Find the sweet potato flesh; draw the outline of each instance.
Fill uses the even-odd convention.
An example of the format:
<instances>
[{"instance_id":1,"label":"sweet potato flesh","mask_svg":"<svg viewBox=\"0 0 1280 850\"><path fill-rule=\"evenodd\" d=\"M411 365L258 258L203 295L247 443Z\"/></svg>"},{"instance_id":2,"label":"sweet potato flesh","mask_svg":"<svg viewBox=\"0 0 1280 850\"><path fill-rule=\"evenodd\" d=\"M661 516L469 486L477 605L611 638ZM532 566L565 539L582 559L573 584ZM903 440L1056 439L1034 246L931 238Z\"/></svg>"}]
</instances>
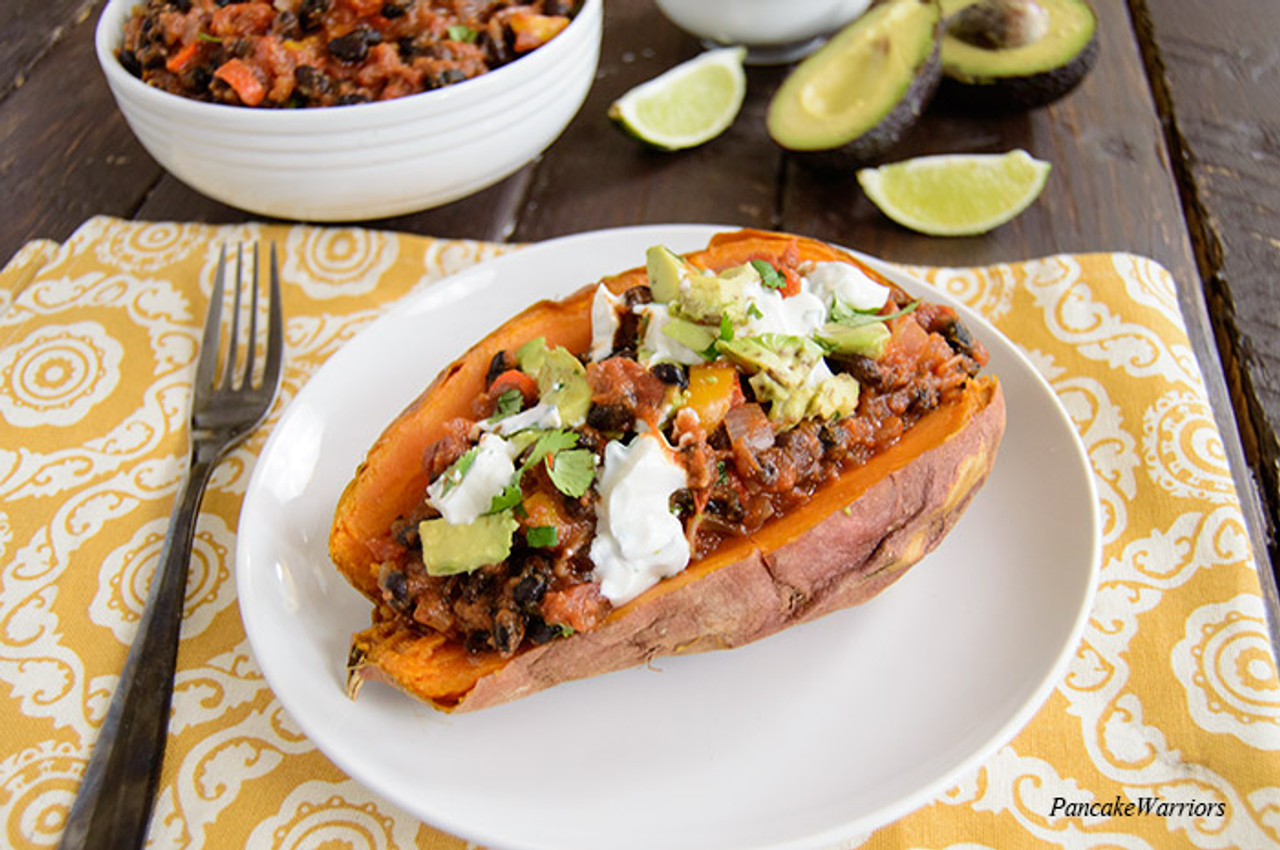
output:
<instances>
[{"instance_id":1,"label":"sweet potato flesh","mask_svg":"<svg viewBox=\"0 0 1280 850\"><path fill-rule=\"evenodd\" d=\"M772 520L751 536L727 541L715 553L689 565L683 572L662 582L609 616L614 620L626 617L633 609L653 604L665 595L678 592L718 570L741 561L756 553L766 555L801 537L837 510L856 510L858 499L873 485L962 433L970 422L991 403L997 387L994 377L977 379L956 401L939 407L922 418L896 444L864 465L851 469L789 515ZM423 639L416 630L387 621L354 636L348 691L354 695L366 679L387 681L446 711L459 704L483 676L490 675L510 663L494 653L471 654L458 641L447 641L437 634ZM966 495L979 482L974 479L955 488L956 498Z\"/></svg>"}]
</instances>

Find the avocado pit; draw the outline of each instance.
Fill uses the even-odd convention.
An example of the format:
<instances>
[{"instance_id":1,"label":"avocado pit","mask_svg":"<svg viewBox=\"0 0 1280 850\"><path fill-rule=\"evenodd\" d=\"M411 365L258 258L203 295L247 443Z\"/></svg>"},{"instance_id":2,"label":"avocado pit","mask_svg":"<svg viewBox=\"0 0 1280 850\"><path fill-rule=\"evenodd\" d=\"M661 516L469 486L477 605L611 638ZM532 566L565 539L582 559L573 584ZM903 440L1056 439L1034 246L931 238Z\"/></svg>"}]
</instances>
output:
<instances>
[{"instance_id":1,"label":"avocado pit","mask_svg":"<svg viewBox=\"0 0 1280 850\"><path fill-rule=\"evenodd\" d=\"M940 47L943 79L939 88L940 100L964 107L997 110L1026 109L1044 105L1063 97L1082 81L1095 62L1099 50L1096 15L1086 0L954 0L946 4L948 13Z\"/></svg>"}]
</instances>

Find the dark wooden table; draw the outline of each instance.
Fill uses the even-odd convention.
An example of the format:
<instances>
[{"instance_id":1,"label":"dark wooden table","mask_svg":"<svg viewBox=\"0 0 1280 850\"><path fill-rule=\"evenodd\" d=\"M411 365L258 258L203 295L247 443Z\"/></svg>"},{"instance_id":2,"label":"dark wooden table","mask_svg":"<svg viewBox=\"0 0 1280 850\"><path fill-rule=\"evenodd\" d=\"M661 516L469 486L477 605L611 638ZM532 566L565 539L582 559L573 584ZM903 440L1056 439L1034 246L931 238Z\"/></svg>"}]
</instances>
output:
<instances>
[{"instance_id":1,"label":"dark wooden table","mask_svg":"<svg viewBox=\"0 0 1280 850\"><path fill-rule=\"evenodd\" d=\"M819 178L791 162L764 133L762 112L783 71L752 68L745 110L731 130L705 147L673 155L645 151L610 125L605 109L620 93L699 51L698 43L663 20L649 0L607 0L602 62L589 99L567 132L536 162L490 190L440 209L368 224L437 236L525 241L605 226L674 221L714 222L784 229L828 239L889 259L924 264L978 265L1064 252L1125 250L1153 258L1173 272L1262 564L1277 564L1274 519L1280 512L1280 306L1280 47L1280 5L1252 0L1127 0L1097 0L1102 50L1095 70L1075 92L1047 109L995 118L932 111L894 153L894 157L956 151L1001 151L1020 146L1055 166L1043 199L1014 222L984 237L946 240L913 235L885 221L850 180ZM8 257L31 237L62 238L95 213L151 220L239 221L247 215L204 198L166 174L140 147L117 112L93 56L93 29L102 0L6 0L0 7L1 256Z\"/></svg>"}]
</instances>

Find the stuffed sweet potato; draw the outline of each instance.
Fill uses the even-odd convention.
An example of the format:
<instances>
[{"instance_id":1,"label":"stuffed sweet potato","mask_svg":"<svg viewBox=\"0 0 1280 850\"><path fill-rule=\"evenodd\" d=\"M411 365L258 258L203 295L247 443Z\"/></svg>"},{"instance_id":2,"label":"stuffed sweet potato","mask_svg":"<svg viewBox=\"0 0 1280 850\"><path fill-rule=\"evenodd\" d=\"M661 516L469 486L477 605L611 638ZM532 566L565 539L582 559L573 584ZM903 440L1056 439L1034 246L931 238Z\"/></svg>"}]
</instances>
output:
<instances>
[{"instance_id":1,"label":"stuffed sweet potato","mask_svg":"<svg viewBox=\"0 0 1280 850\"><path fill-rule=\"evenodd\" d=\"M372 626L351 638L348 691L354 697L364 681L386 681L445 711L472 710L514 699L560 682L641 664L657 656L737 646L875 596L936 545L953 525L991 469L1004 426L1004 405L997 379L979 374L988 354L948 307L922 302L831 245L783 234L743 231L719 235L703 250L682 256L655 245L642 266L585 288L561 301L537 303L493 332L443 371L377 440L339 501L330 540L332 560L351 583L375 603Z\"/></svg>"}]
</instances>

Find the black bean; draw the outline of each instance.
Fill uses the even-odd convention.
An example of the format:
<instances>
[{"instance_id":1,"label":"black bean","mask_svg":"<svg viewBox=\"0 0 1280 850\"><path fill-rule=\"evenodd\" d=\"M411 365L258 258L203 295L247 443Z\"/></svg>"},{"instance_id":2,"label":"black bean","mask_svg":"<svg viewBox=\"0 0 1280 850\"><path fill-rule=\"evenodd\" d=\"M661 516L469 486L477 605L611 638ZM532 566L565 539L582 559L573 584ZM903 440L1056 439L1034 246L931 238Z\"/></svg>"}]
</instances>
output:
<instances>
[{"instance_id":1,"label":"black bean","mask_svg":"<svg viewBox=\"0 0 1280 850\"><path fill-rule=\"evenodd\" d=\"M492 641L495 648L504 655L510 655L518 648L524 637L525 631L524 618L513 611L504 609L495 616L495 625L492 637Z\"/></svg>"},{"instance_id":2,"label":"black bean","mask_svg":"<svg viewBox=\"0 0 1280 850\"><path fill-rule=\"evenodd\" d=\"M620 431L629 430L634 423L634 413L621 405L594 405L589 409L586 419L586 424L599 431Z\"/></svg>"},{"instance_id":3,"label":"black bean","mask_svg":"<svg viewBox=\"0 0 1280 850\"><path fill-rule=\"evenodd\" d=\"M370 46L380 43L381 39L380 34L368 27L359 27L350 32L329 42L328 49L330 54L342 61L350 63L358 63L366 58Z\"/></svg>"},{"instance_id":4,"label":"black bean","mask_svg":"<svg viewBox=\"0 0 1280 850\"><path fill-rule=\"evenodd\" d=\"M300 22L296 14L288 9L279 13L272 25L272 33L278 37L283 39L300 40L303 34Z\"/></svg>"},{"instance_id":5,"label":"black bean","mask_svg":"<svg viewBox=\"0 0 1280 850\"><path fill-rule=\"evenodd\" d=\"M214 78L213 73L208 66L202 65L198 65L191 71L190 78L190 85L193 90L197 92L208 92Z\"/></svg>"},{"instance_id":6,"label":"black bean","mask_svg":"<svg viewBox=\"0 0 1280 850\"><path fill-rule=\"evenodd\" d=\"M295 68L295 84L297 93L311 101L319 101L332 90L332 84L329 78L322 72L313 66L303 65Z\"/></svg>"},{"instance_id":7,"label":"black bean","mask_svg":"<svg viewBox=\"0 0 1280 850\"><path fill-rule=\"evenodd\" d=\"M705 510L709 513L729 522L741 522L745 516L745 509L735 494L722 498L712 498L708 500Z\"/></svg>"},{"instance_id":8,"label":"black bean","mask_svg":"<svg viewBox=\"0 0 1280 850\"><path fill-rule=\"evenodd\" d=\"M382 16L389 19L399 18L405 15L412 4L412 0L389 0L389 2L384 2L381 9Z\"/></svg>"},{"instance_id":9,"label":"black bean","mask_svg":"<svg viewBox=\"0 0 1280 850\"><path fill-rule=\"evenodd\" d=\"M384 566L380 571L378 581L384 600L394 608L400 611L407 611L411 603L408 578L404 571Z\"/></svg>"},{"instance_id":10,"label":"black bean","mask_svg":"<svg viewBox=\"0 0 1280 850\"><path fill-rule=\"evenodd\" d=\"M467 633L464 642L465 647L467 651L473 654L479 653L491 648L490 633L487 631L473 631Z\"/></svg>"},{"instance_id":11,"label":"black bean","mask_svg":"<svg viewBox=\"0 0 1280 850\"><path fill-rule=\"evenodd\" d=\"M653 299L651 289L645 285L639 285L630 288L624 292L623 297L624 302L629 309L643 304L651 303Z\"/></svg>"},{"instance_id":12,"label":"black bean","mask_svg":"<svg viewBox=\"0 0 1280 850\"><path fill-rule=\"evenodd\" d=\"M348 105L356 105L370 102L372 100L368 94L353 92L344 94L335 99L334 104L339 106Z\"/></svg>"},{"instance_id":13,"label":"black bean","mask_svg":"<svg viewBox=\"0 0 1280 850\"><path fill-rule=\"evenodd\" d=\"M134 50L123 49L119 55L119 60L126 71L137 77L141 77L142 71L142 67Z\"/></svg>"},{"instance_id":14,"label":"black bean","mask_svg":"<svg viewBox=\"0 0 1280 850\"><path fill-rule=\"evenodd\" d=\"M546 576L538 572L529 571L522 575L514 588L513 597L518 604L525 608L535 607L540 604L548 589L548 580Z\"/></svg>"},{"instance_id":15,"label":"black bean","mask_svg":"<svg viewBox=\"0 0 1280 850\"><path fill-rule=\"evenodd\" d=\"M505 350L499 350L491 359L487 370L485 383L486 389L490 386L496 378L505 372L515 367L515 359Z\"/></svg>"},{"instance_id":16,"label":"black bean","mask_svg":"<svg viewBox=\"0 0 1280 850\"><path fill-rule=\"evenodd\" d=\"M688 387L688 378L683 367L677 364L663 362L654 365L651 370L663 383L684 389Z\"/></svg>"},{"instance_id":17,"label":"black bean","mask_svg":"<svg viewBox=\"0 0 1280 850\"><path fill-rule=\"evenodd\" d=\"M957 318L940 331L952 349L959 353L970 354L974 341L969 329Z\"/></svg>"},{"instance_id":18,"label":"black bean","mask_svg":"<svg viewBox=\"0 0 1280 850\"><path fill-rule=\"evenodd\" d=\"M544 644L556 637L559 633L559 629L549 625L540 616L530 615L526 618L525 635L533 644Z\"/></svg>"},{"instance_id":19,"label":"black bean","mask_svg":"<svg viewBox=\"0 0 1280 850\"><path fill-rule=\"evenodd\" d=\"M839 370L846 372L856 379L860 384L879 388L885 385L888 377L880 366L872 359L862 355L851 354L831 358Z\"/></svg>"},{"instance_id":20,"label":"black bean","mask_svg":"<svg viewBox=\"0 0 1280 850\"><path fill-rule=\"evenodd\" d=\"M515 57L514 49L507 43L505 38L496 39L490 36L489 31L487 30L480 34L477 40L477 44L483 52L486 62L492 69L511 62Z\"/></svg>"},{"instance_id":21,"label":"black bean","mask_svg":"<svg viewBox=\"0 0 1280 850\"><path fill-rule=\"evenodd\" d=\"M297 12L299 22L304 30L313 30L321 27L323 15L331 8L332 0L302 0Z\"/></svg>"},{"instance_id":22,"label":"black bean","mask_svg":"<svg viewBox=\"0 0 1280 850\"><path fill-rule=\"evenodd\" d=\"M427 76L424 81L427 89L437 89L461 82L467 79L465 72L455 68L449 68Z\"/></svg>"}]
</instances>

